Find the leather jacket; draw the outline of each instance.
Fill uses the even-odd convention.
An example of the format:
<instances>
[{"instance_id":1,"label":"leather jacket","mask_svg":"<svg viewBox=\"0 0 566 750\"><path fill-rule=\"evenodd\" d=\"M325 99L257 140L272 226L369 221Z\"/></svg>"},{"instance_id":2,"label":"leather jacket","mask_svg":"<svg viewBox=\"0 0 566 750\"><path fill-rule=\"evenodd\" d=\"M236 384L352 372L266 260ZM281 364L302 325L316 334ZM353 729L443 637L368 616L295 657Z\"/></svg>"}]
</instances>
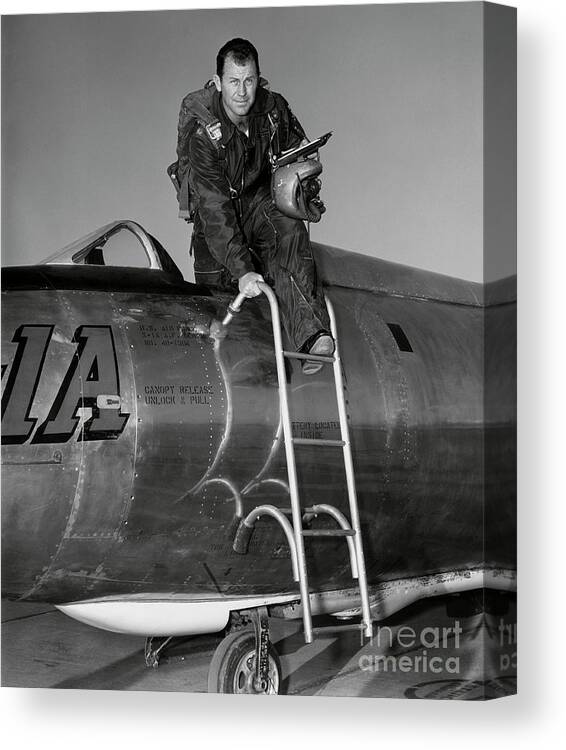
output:
<instances>
[{"instance_id":1,"label":"leather jacket","mask_svg":"<svg viewBox=\"0 0 566 750\"><path fill-rule=\"evenodd\" d=\"M249 136L245 135L230 121L223 108L220 93L214 92L211 111L221 124L221 138L215 143L204 126L199 124L188 138L189 184L195 200L198 222L203 232L210 252L217 261L228 269L235 280L255 269L246 239L241 228L246 219L270 194L271 171L269 162L270 144L274 153L296 146L305 138L304 130L291 111L284 97L259 86L254 104L249 114Z\"/></svg>"}]
</instances>

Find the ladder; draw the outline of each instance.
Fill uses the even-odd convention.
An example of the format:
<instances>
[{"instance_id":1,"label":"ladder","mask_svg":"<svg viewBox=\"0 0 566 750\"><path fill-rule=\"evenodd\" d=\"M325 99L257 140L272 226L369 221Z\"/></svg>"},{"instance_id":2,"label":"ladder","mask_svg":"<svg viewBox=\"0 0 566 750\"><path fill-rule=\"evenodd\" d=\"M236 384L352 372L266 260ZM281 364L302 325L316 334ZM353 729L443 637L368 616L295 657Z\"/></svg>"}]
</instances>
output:
<instances>
[{"instance_id":1,"label":"ladder","mask_svg":"<svg viewBox=\"0 0 566 750\"><path fill-rule=\"evenodd\" d=\"M331 327L331 332L335 342L335 352L331 357L287 351L283 348L279 310L275 293L265 282L258 284L270 303L277 370L281 415L289 484L290 508L280 508L270 505L257 506L241 522L234 543L234 550L245 552L256 521L261 515L269 515L278 520L286 535L290 548L294 579L299 583L305 642L311 644L314 634L327 631L350 630L360 630L369 639L372 635L371 616L353 465L344 393L344 388L334 310L330 300L325 296ZM362 619L360 623L313 628L304 540L311 537L344 537L349 548L352 577L358 579L361 602ZM332 364L339 417L341 440L300 438L293 437L285 368L285 359L309 360ZM306 446L341 448L345 471L351 521L335 506L324 504L302 507L300 497L296 471L295 446ZM339 526L335 529L318 529L304 528L304 523L321 514L331 516ZM225 327L237 312L246 297L241 294L230 305L222 323ZM290 513L292 520L291 524L286 516Z\"/></svg>"}]
</instances>

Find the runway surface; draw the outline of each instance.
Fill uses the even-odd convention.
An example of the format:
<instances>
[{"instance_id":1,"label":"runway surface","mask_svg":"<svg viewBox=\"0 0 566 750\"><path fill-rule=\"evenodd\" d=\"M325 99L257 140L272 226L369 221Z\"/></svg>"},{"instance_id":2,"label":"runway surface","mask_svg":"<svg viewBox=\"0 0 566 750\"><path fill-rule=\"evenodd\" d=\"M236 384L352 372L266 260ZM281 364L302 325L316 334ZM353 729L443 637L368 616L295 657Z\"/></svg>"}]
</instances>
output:
<instances>
[{"instance_id":1,"label":"runway surface","mask_svg":"<svg viewBox=\"0 0 566 750\"><path fill-rule=\"evenodd\" d=\"M467 602L444 600L436 599L418 603L374 626L374 637L361 645L359 633L349 632L320 636L310 645L304 643L299 621L270 620L272 639L281 658L284 694L305 695L481 700L513 694L516 690L516 604L513 597L506 596L497 611L488 615L474 614ZM177 641L164 652L157 669L145 667L143 639L98 630L74 621L48 605L3 601L2 606L2 686L7 687L206 692L208 667L219 638L215 636L200 636ZM315 624L328 624L335 621L328 618Z\"/></svg>"}]
</instances>

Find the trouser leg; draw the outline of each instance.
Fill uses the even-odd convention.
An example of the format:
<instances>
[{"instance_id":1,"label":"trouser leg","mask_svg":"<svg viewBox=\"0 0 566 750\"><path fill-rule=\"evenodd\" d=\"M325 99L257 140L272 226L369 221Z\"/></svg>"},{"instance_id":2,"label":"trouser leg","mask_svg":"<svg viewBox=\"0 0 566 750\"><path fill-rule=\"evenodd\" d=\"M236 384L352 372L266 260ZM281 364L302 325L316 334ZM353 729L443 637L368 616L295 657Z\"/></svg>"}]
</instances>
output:
<instances>
[{"instance_id":1,"label":"trouser leg","mask_svg":"<svg viewBox=\"0 0 566 750\"><path fill-rule=\"evenodd\" d=\"M213 290L234 292L237 288L237 284L232 281L230 272L213 257L209 250L199 216L197 215L194 222L193 233L191 239L191 254L194 254L194 269L195 283L204 285Z\"/></svg>"},{"instance_id":2,"label":"trouser leg","mask_svg":"<svg viewBox=\"0 0 566 750\"><path fill-rule=\"evenodd\" d=\"M329 320L321 288L317 278L316 269L307 231L303 222L283 215L268 199L252 215L246 233L251 245L261 260L264 273L271 280L278 300L283 324L290 339L297 350L312 336L321 330L329 331Z\"/></svg>"}]
</instances>

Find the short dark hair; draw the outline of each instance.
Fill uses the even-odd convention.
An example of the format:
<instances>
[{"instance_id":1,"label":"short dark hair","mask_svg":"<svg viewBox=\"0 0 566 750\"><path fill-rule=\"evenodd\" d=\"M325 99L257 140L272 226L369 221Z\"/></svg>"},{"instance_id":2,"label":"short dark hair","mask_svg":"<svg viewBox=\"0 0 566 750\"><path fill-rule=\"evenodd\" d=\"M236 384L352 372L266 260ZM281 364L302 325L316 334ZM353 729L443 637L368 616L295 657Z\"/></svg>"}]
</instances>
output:
<instances>
[{"instance_id":1,"label":"short dark hair","mask_svg":"<svg viewBox=\"0 0 566 750\"><path fill-rule=\"evenodd\" d=\"M231 56L237 64L244 65L247 61L252 60L255 64L258 77L260 73L258 54L257 50L251 42L241 38L234 38L223 45L223 47L219 50L216 61L216 74L222 79L226 57Z\"/></svg>"}]
</instances>

